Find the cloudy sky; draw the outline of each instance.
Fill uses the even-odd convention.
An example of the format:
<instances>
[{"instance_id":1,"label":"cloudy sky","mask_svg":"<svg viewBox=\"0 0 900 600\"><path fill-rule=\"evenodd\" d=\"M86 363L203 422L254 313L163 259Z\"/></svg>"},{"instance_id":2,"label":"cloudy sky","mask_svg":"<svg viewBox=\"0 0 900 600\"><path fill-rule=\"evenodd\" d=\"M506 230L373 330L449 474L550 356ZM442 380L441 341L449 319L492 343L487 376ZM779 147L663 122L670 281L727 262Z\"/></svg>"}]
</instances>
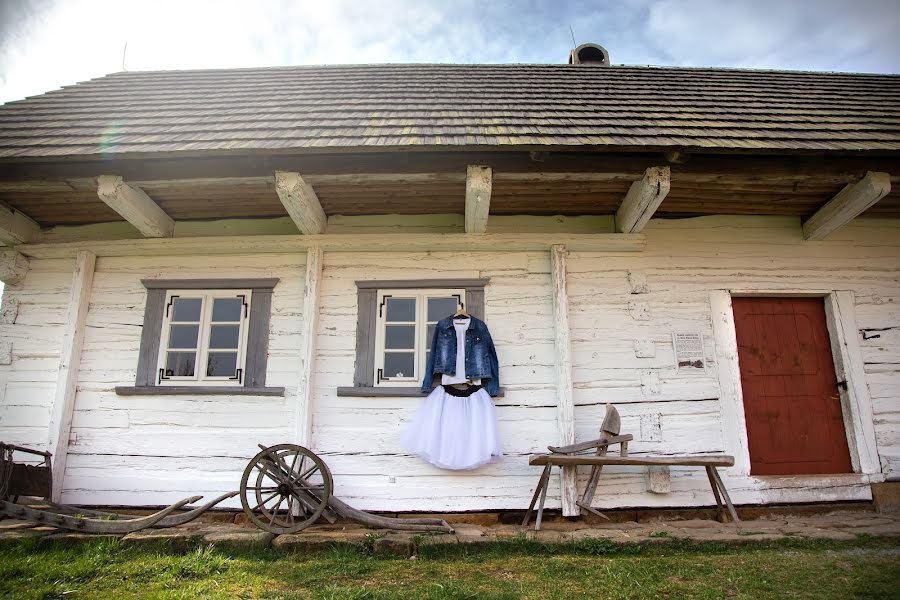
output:
<instances>
[{"instance_id":1,"label":"cloudy sky","mask_svg":"<svg viewBox=\"0 0 900 600\"><path fill-rule=\"evenodd\" d=\"M503 63L564 63L572 44L571 28L577 42L595 41L609 49L613 63L882 72L897 73L900 54L900 0L617 0L613 1L549 0L0 0L0 103L119 70L125 69L142 70L341 63L418 62Z\"/></svg>"}]
</instances>

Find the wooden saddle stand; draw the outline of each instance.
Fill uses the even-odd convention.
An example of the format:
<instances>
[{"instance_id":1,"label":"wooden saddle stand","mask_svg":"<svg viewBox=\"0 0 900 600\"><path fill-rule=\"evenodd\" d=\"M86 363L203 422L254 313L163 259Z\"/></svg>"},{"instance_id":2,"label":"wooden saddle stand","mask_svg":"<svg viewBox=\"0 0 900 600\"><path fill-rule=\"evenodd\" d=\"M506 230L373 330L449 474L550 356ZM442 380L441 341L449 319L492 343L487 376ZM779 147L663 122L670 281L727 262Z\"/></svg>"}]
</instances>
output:
<instances>
[{"instance_id":1,"label":"wooden saddle stand","mask_svg":"<svg viewBox=\"0 0 900 600\"><path fill-rule=\"evenodd\" d=\"M715 468L734 466L734 457L722 454L695 455L628 456L628 443L633 440L633 434L620 435L621 421L617 410L607 403L605 416L601 425L599 439L562 447L548 446L550 453L529 456L529 465L543 465L544 468L521 526L527 526L536 503L538 503L535 525L535 530L540 530L550 474L553 466L565 467L592 466L582 498L576 502L579 507L603 518L609 519L593 507L592 503L602 470L604 465L681 466L704 466L717 504L717 520L724 522L725 518L723 499L733 522L740 522L729 495ZM609 446L620 444L620 455L607 455ZM578 454L592 450L594 454Z\"/></svg>"}]
</instances>

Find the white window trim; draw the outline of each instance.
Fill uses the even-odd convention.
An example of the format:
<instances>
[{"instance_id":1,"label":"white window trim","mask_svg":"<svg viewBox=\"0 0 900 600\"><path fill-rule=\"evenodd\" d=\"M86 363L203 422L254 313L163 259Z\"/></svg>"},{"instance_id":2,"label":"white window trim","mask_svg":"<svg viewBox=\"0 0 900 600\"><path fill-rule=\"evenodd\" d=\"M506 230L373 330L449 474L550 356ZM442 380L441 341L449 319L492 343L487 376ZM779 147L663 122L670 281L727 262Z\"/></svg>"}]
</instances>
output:
<instances>
[{"instance_id":1,"label":"white window trim","mask_svg":"<svg viewBox=\"0 0 900 600\"><path fill-rule=\"evenodd\" d=\"M165 307L169 306L173 296L184 297L199 297L203 299L198 333L197 358L195 364L195 372L193 376L176 376L160 377L159 372L165 368L170 332L174 311L164 313L160 338L160 344L157 362L157 386L228 386L243 385L243 376L246 371L246 365L250 310L252 303L252 289L173 289L166 292ZM211 323L213 300L217 298L233 298L243 294L245 307L239 323L239 339L237 352L236 371L240 371L241 376L211 376L205 375L209 351L209 335Z\"/></svg>"},{"instance_id":2,"label":"white window trim","mask_svg":"<svg viewBox=\"0 0 900 600\"><path fill-rule=\"evenodd\" d=\"M466 301L466 288L405 288L403 289L378 289L376 300L376 314L374 372L374 387L417 387L421 385L427 358L427 353L430 349L427 338L427 326L433 322L427 320L427 297L439 297L458 296L464 306ZM383 372L384 367L386 318L386 310L382 311L377 308L383 306L385 295L394 298L416 298L416 346L414 356L414 373L411 377L383 379L379 377L379 371Z\"/></svg>"}]
</instances>

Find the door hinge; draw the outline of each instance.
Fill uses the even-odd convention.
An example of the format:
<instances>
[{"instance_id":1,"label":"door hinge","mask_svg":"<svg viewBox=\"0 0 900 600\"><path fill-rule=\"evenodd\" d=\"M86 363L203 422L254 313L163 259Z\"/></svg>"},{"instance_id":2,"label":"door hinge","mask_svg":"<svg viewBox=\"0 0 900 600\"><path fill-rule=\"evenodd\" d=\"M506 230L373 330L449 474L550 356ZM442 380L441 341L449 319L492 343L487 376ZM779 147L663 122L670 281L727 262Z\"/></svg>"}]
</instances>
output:
<instances>
[{"instance_id":1,"label":"door hinge","mask_svg":"<svg viewBox=\"0 0 900 600\"><path fill-rule=\"evenodd\" d=\"M836 387L846 392L848 389L847 380L844 380L836 382Z\"/></svg>"}]
</instances>

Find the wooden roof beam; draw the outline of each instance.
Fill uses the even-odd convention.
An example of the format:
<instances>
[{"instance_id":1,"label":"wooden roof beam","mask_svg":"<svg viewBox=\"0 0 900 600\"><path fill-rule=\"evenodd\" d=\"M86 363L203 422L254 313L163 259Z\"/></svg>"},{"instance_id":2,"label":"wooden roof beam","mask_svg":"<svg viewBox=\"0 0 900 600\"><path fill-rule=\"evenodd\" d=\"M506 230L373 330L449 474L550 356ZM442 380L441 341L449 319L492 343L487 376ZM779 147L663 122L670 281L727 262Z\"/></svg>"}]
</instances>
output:
<instances>
[{"instance_id":1,"label":"wooden roof beam","mask_svg":"<svg viewBox=\"0 0 900 600\"><path fill-rule=\"evenodd\" d=\"M803 223L802 228L804 239L809 240L820 240L846 224L873 205L890 192L891 188L890 175L884 172L877 172L869 171L860 181L847 185L813 215Z\"/></svg>"},{"instance_id":2,"label":"wooden roof beam","mask_svg":"<svg viewBox=\"0 0 900 600\"><path fill-rule=\"evenodd\" d=\"M481 234L486 232L492 189L492 169L484 166L469 165L467 168L465 206L465 233L476 233Z\"/></svg>"},{"instance_id":3,"label":"wooden roof beam","mask_svg":"<svg viewBox=\"0 0 900 600\"><path fill-rule=\"evenodd\" d=\"M671 173L670 166L652 167L645 170L642 178L631 185L615 216L616 231L622 233L636 233L641 231L650 219L668 193L671 185L670 179Z\"/></svg>"},{"instance_id":4,"label":"wooden roof beam","mask_svg":"<svg viewBox=\"0 0 900 600\"><path fill-rule=\"evenodd\" d=\"M29 260L24 256L15 250L3 250L0 254L0 280L6 285L14 285L19 283L24 279L29 267Z\"/></svg>"},{"instance_id":5,"label":"wooden roof beam","mask_svg":"<svg viewBox=\"0 0 900 600\"><path fill-rule=\"evenodd\" d=\"M174 222L141 188L125 183L121 176L102 175L97 178L97 189L98 197L138 230L145 237L157 238L172 237L174 232Z\"/></svg>"},{"instance_id":6,"label":"wooden roof beam","mask_svg":"<svg viewBox=\"0 0 900 600\"><path fill-rule=\"evenodd\" d=\"M0 203L0 242L8 246L12 246L24 243L31 243L40 241L41 235L40 226L33 220L23 213L3 203Z\"/></svg>"},{"instance_id":7,"label":"wooden roof beam","mask_svg":"<svg viewBox=\"0 0 900 600\"><path fill-rule=\"evenodd\" d=\"M279 198L290 216L302 234L310 235L324 233L327 223L327 219L320 202L312 186L297 172L275 171L275 187Z\"/></svg>"}]
</instances>

